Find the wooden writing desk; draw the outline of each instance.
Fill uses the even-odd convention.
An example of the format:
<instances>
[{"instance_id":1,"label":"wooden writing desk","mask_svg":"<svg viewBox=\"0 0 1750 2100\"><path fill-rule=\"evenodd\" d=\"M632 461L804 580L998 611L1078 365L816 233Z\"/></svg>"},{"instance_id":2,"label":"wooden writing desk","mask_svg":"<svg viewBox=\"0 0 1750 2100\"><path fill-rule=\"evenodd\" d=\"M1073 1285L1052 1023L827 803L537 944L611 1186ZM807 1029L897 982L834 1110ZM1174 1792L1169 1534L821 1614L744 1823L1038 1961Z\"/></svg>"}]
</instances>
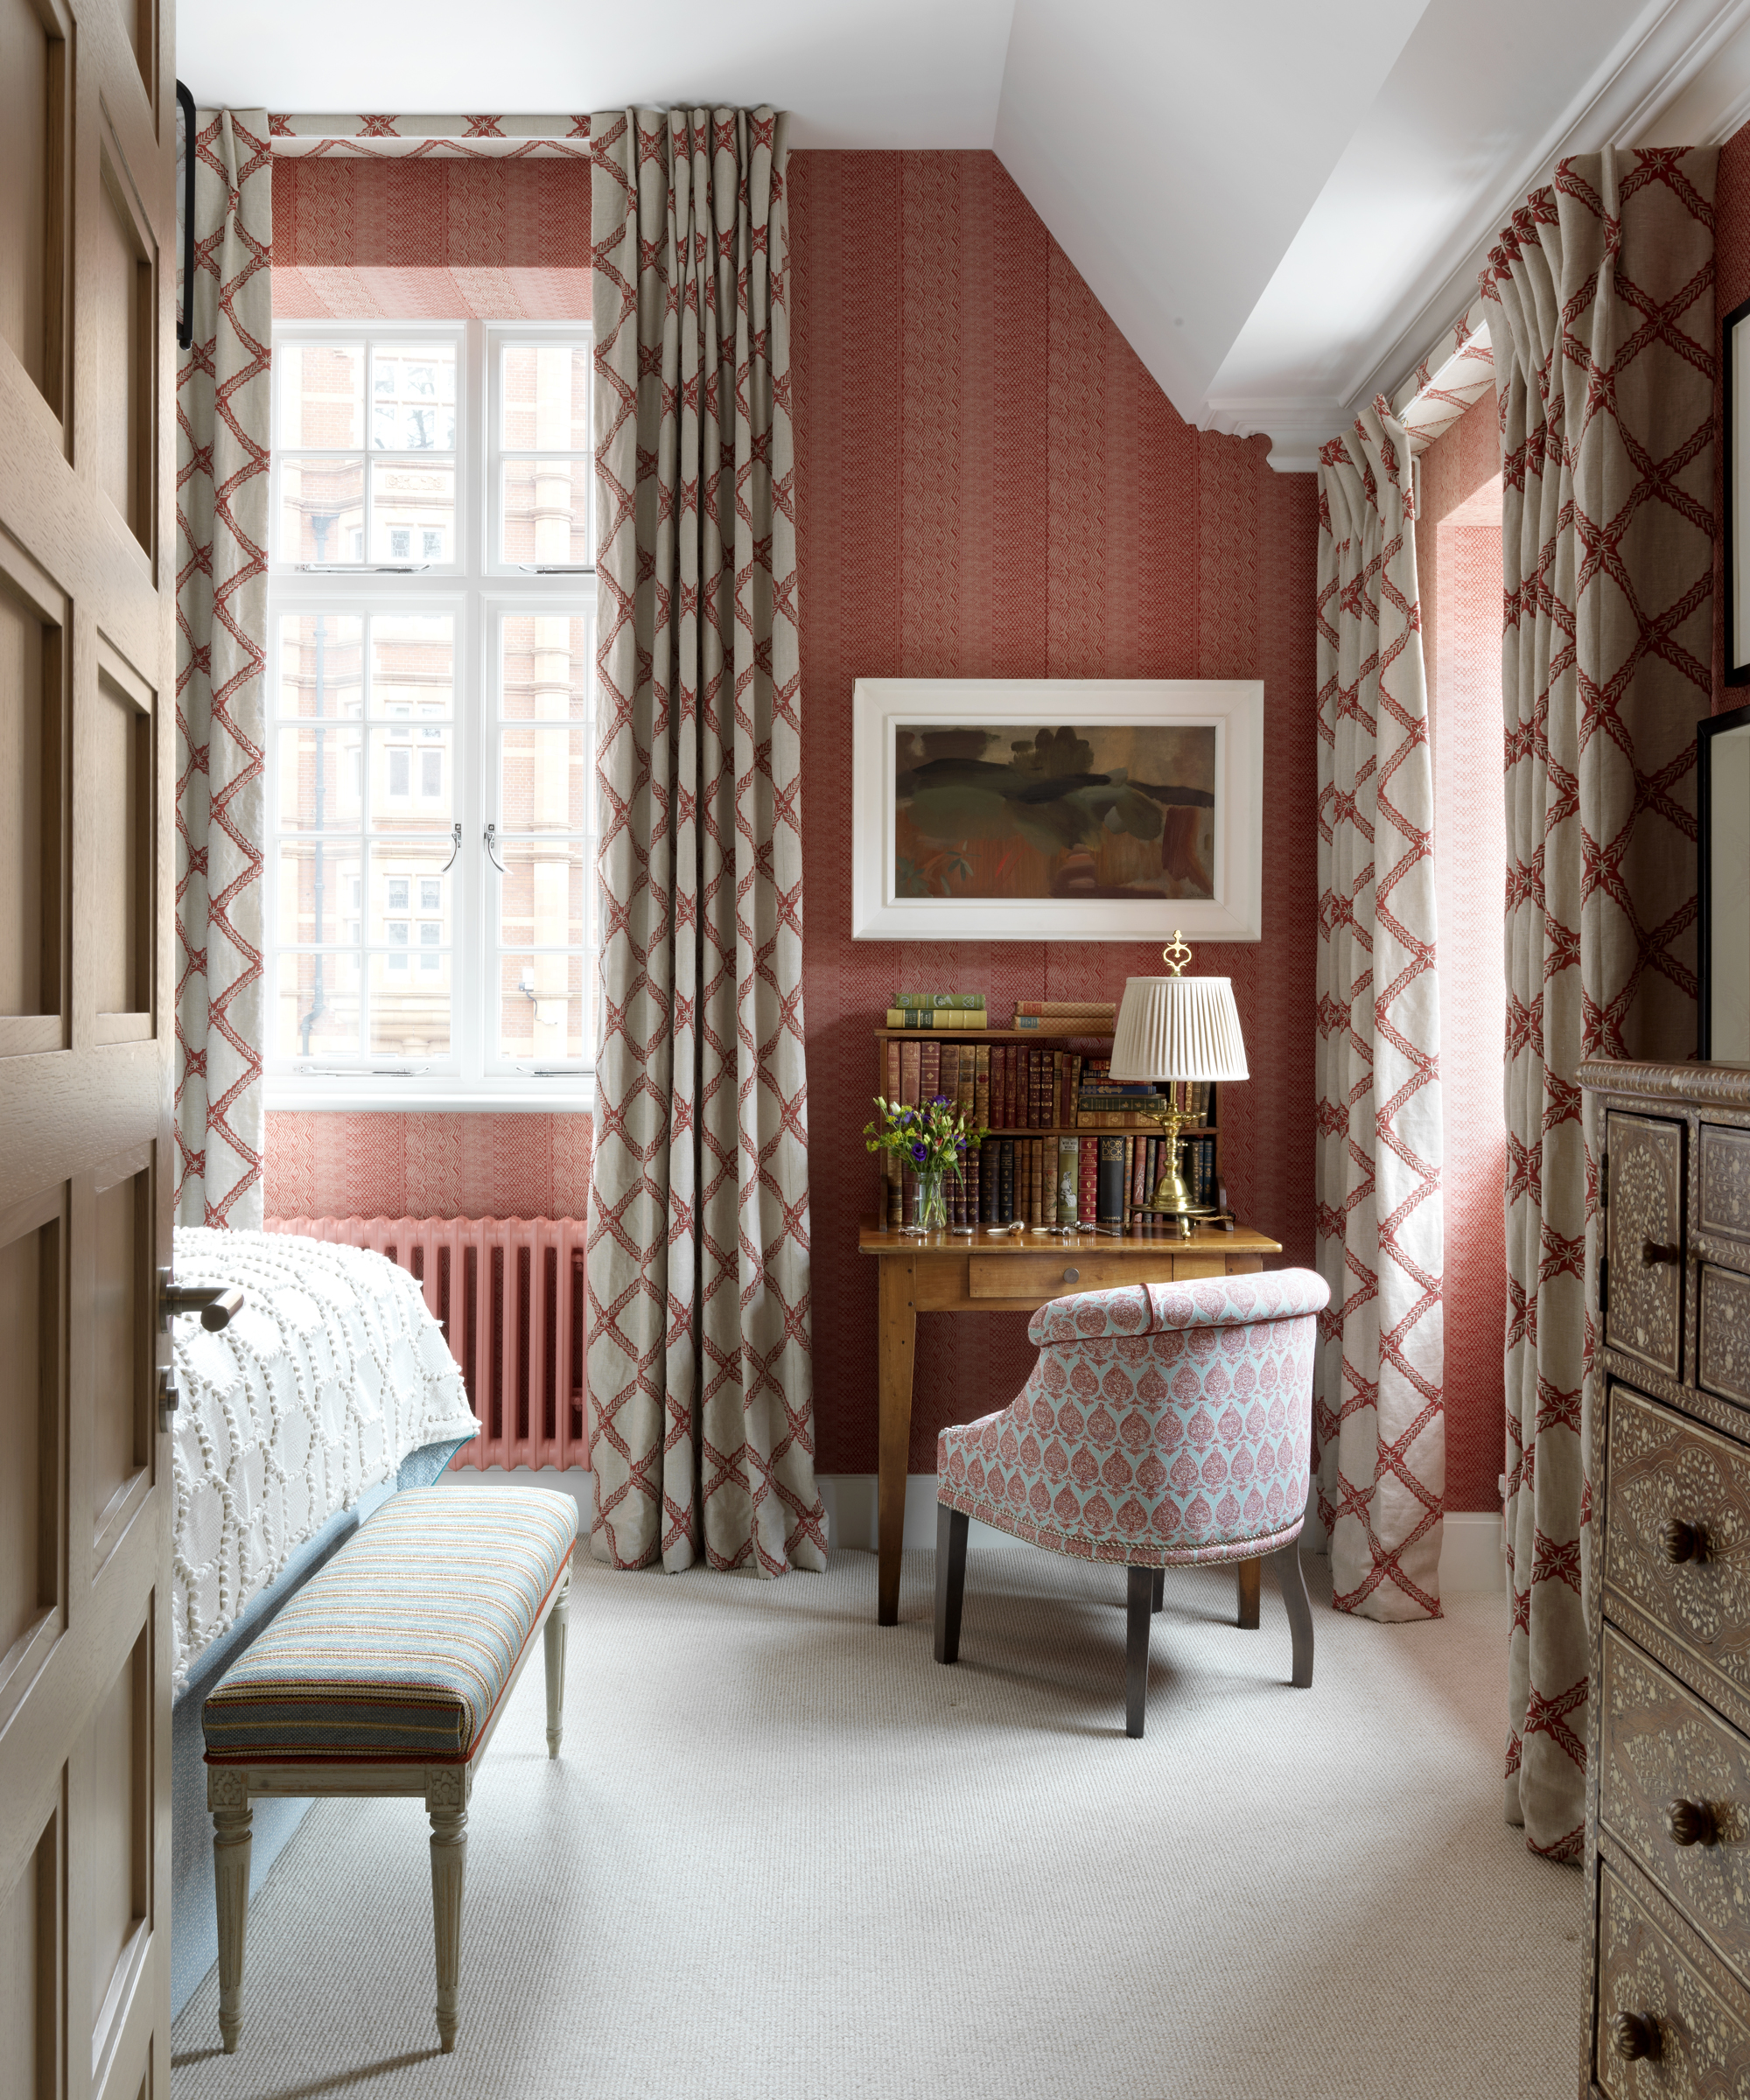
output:
<instances>
[{"instance_id":1,"label":"wooden writing desk","mask_svg":"<svg viewBox=\"0 0 1750 2100\"><path fill-rule=\"evenodd\" d=\"M877 1258L878 1280L878 1624L897 1624L914 1374L916 1314L923 1311L1032 1312L1053 1298L1126 1284L1175 1281L1260 1271L1265 1257L1281 1253L1280 1243L1245 1227L1226 1231L1195 1227L1189 1240L1179 1240L1158 1229L1113 1237L1088 1233L1049 1238L1040 1233L910 1236L865 1222L859 1230L859 1251ZM1241 1624L1256 1626L1259 1562L1240 1564Z\"/></svg>"}]
</instances>

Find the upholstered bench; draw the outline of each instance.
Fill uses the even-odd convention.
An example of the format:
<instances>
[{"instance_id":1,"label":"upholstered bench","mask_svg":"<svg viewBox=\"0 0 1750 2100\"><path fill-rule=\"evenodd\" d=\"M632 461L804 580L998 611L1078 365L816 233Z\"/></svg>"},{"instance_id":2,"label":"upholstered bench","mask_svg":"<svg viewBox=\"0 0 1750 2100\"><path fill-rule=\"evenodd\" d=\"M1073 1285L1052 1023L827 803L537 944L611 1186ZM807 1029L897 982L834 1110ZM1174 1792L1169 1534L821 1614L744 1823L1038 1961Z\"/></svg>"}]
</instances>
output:
<instances>
[{"instance_id":1,"label":"upholstered bench","mask_svg":"<svg viewBox=\"0 0 1750 2100\"><path fill-rule=\"evenodd\" d=\"M444 2052L455 2046L466 1812L476 1768L542 1628L545 1628L548 1755L560 1750L570 1565L577 1532L577 1506L570 1495L533 1489L433 1487L397 1494L302 1589L221 1683L203 1707L208 1806L214 1815L221 2038L227 2054L238 2046L254 1796L423 1796L430 1820L438 2033Z\"/></svg>"}]
</instances>

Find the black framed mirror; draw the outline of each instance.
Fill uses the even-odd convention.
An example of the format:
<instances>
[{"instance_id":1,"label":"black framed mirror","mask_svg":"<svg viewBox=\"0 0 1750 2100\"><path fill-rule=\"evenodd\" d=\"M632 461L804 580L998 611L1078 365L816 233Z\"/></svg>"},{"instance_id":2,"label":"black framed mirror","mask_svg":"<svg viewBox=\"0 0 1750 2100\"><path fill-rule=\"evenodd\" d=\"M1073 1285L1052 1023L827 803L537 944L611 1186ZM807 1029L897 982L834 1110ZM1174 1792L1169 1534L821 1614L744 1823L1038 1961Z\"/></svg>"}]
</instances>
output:
<instances>
[{"instance_id":1,"label":"black framed mirror","mask_svg":"<svg viewBox=\"0 0 1750 2100\"><path fill-rule=\"evenodd\" d=\"M1750 1065L1750 710L1749 706L1712 717L1698 724L1698 861L1699 1057L1705 1061Z\"/></svg>"}]
</instances>

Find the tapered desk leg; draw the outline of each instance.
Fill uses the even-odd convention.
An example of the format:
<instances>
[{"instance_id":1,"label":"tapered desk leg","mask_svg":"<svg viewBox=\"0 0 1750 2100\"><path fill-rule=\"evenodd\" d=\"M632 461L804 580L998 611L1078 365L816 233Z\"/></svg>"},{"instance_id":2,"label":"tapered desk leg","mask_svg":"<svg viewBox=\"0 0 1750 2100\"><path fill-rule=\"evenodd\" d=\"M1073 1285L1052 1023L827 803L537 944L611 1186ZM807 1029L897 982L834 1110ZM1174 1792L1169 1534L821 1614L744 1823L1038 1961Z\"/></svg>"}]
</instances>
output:
<instances>
[{"instance_id":1,"label":"tapered desk leg","mask_svg":"<svg viewBox=\"0 0 1750 2100\"><path fill-rule=\"evenodd\" d=\"M915 1263L912 1256L883 1256L878 1260L880 1289L878 1347L879 1393L878 1622L884 1626L897 1625L913 1394L916 1316Z\"/></svg>"},{"instance_id":2,"label":"tapered desk leg","mask_svg":"<svg viewBox=\"0 0 1750 2100\"><path fill-rule=\"evenodd\" d=\"M1242 1629L1258 1630L1261 1621L1261 1585L1262 1562L1258 1558L1236 1562L1237 1581L1237 1626Z\"/></svg>"}]
</instances>

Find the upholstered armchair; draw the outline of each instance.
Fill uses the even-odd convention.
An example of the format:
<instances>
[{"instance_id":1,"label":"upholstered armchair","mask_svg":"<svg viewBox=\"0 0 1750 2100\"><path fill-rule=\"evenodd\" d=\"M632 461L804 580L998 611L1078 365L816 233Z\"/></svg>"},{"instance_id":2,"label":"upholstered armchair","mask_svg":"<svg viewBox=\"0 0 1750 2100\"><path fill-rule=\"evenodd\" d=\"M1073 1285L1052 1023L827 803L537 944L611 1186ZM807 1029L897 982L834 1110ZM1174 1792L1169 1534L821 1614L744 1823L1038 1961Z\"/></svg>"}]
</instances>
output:
<instances>
[{"instance_id":1,"label":"upholstered armchair","mask_svg":"<svg viewBox=\"0 0 1750 2100\"><path fill-rule=\"evenodd\" d=\"M1126 1732L1143 1736L1151 1619L1162 1602L1162 1570L1170 1565L1274 1558L1292 1628L1293 1685L1311 1686L1313 1653L1312 1617L1298 1547L1308 1493L1312 1393L1318 1313L1328 1304L1328 1287L1313 1271L1292 1270L1186 1283L1136 1284L1054 1300L1034 1313L1028 1334L1040 1352L1026 1385L1007 1410L940 1433L934 1657L943 1664L957 1660L969 1519L1067 1557L1128 1567Z\"/></svg>"}]
</instances>

